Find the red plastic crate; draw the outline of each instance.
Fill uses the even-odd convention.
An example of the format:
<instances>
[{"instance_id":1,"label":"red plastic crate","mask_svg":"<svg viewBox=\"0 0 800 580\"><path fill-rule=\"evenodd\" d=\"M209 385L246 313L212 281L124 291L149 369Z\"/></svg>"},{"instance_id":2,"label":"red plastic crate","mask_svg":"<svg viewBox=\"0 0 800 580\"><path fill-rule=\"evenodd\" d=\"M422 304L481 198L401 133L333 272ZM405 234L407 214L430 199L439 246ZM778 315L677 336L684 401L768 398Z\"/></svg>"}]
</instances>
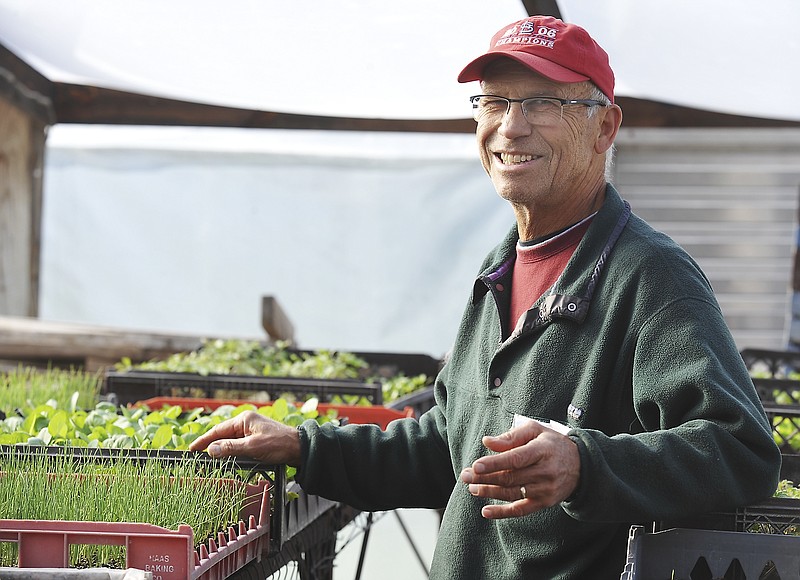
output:
<instances>
[{"instance_id":1,"label":"red plastic crate","mask_svg":"<svg viewBox=\"0 0 800 580\"><path fill-rule=\"evenodd\" d=\"M335 404L319 403L317 408L321 414L325 414L330 410L335 410L340 418L347 418L349 423L360 424L377 424L383 429L387 428L388 423L395 419L415 416L414 409L406 406L402 411L381 406L339 405ZM270 406L271 402L258 402L245 400L167 397L155 397L136 402L136 405L146 405L152 410L157 410L166 405L178 405L185 409L204 408L212 411L223 405L231 405L238 406L244 404L252 404L257 407Z\"/></svg>"},{"instance_id":2,"label":"red plastic crate","mask_svg":"<svg viewBox=\"0 0 800 580\"><path fill-rule=\"evenodd\" d=\"M210 539L196 548L193 530L190 526L180 526L175 531L150 524L136 523L24 520L0 520L0 541L14 542L18 544L19 568L69 568L69 546L82 544L124 546L126 550L126 567L153 572L153 577L162 580L220 580L228 577L251 561L266 556L269 550L270 510L270 485L266 480L254 485L247 484L247 502L237 526L218 532L216 540Z\"/></svg>"}]
</instances>

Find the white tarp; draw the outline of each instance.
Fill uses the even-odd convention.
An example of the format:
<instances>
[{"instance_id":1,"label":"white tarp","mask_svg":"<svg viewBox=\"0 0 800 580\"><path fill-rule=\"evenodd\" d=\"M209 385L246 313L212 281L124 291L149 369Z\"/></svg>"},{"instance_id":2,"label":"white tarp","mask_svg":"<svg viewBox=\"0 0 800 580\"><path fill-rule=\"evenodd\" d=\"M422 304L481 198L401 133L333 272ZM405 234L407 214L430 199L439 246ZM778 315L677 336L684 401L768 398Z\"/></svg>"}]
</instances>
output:
<instances>
[{"instance_id":1,"label":"white tarp","mask_svg":"<svg viewBox=\"0 0 800 580\"><path fill-rule=\"evenodd\" d=\"M512 223L512 212L494 193L479 164L472 136L252 130L84 127L56 126L50 131L46 164L40 313L43 318L220 335L260 335L260 296L271 293L285 306L304 346L443 354L449 347L479 261ZM0 0L0 39L50 78L219 104L318 114L432 118L465 117L467 88L454 81L464 63L486 47L489 36L502 24L525 15L519 2L468 0L453 5L412 2L388 6L364 1L292 4L243 0L222 4L205 0L150 1L111 3L98 0ZM585 24L609 51L618 75L620 93L731 112L800 119L792 98L798 79L793 67L798 41L790 30L799 20L800 1L773 0L756 19L741 0L707 0L703 3L610 0L597 2L561 0L564 18Z\"/></svg>"},{"instance_id":2,"label":"white tarp","mask_svg":"<svg viewBox=\"0 0 800 580\"><path fill-rule=\"evenodd\" d=\"M102 0L0 0L0 41L52 80L87 84L213 104L295 113L376 118L463 118L469 115L466 98L475 88L454 81L461 67L487 47L490 36L501 26L526 15L520 0L405 1L388 3L365 0L289 2L270 0L188 0L117 2ZM752 0L559 0L562 17L587 27L608 51L618 77L618 94L736 114L800 121L800 111L792 97L800 93L797 57L800 52L800 3L796 0L768 0L754 9Z\"/></svg>"},{"instance_id":3,"label":"white tarp","mask_svg":"<svg viewBox=\"0 0 800 580\"><path fill-rule=\"evenodd\" d=\"M138 0L134 2L109 2L105 0L0 0L0 41L50 79L220 105L303 114L350 117L424 119L468 117L470 88L456 83L457 69L485 48L492 33L506 23L527 16L520 0L461 0L452 3L411 0L389 4L372 0L281 2L274 0Z\"/></svg>"},{"instance_id":4,"label":"white tarp","mask_svg":"<svg viewBox=\"0 0 800 580\"><path fill-rule=\"evenodd\" d=\"M494 191L479 162L473 136L221 129L133 128L114 130L56 126L50 134L45 179L40 317L47 319L216 336L264 336L260 315L261 295L275 295L294 323L301 346L387 352L422 352L441 357L449 348L483 255L512 227L513 213Z\"/></svg>"},{"instance_id":5,"label":"white tarp","mask_svg":"<svg viewBox=\"0 0 800 580\"><path fill-rule=\"evenodd\" d=\"M800 109L794 99L800 89L800 33L800 0L770 0L760 3L744 0L591 0L558 0L562 15L567 20L584 25L608 52L617 77L618 94L731 114L800 121Z\"/></svg>"}]
</instances>

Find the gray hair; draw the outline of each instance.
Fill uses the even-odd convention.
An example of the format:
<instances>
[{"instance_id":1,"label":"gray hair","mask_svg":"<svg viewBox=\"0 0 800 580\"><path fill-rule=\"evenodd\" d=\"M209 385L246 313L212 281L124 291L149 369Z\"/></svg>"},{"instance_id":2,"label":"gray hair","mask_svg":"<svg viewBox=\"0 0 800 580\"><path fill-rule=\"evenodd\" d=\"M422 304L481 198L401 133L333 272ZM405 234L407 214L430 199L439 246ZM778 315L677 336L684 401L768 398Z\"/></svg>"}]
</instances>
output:
<instances>
[{"instance_id":1,"label":"gray hair","mask_svg":"<svg viewBox=\"0 0 800 580\"><path fill-rule=\"evenodd\" d=\"M605 162L605 177L606 181L612 183L616 146L612 143L611 147L606 151ZM607 106L611 104L611 100L593 83L587 82L590 92L588 99L596 100ZM597 110L597 107L587 107L587 117L593 117Z\"/></svg>"}]
</instances>

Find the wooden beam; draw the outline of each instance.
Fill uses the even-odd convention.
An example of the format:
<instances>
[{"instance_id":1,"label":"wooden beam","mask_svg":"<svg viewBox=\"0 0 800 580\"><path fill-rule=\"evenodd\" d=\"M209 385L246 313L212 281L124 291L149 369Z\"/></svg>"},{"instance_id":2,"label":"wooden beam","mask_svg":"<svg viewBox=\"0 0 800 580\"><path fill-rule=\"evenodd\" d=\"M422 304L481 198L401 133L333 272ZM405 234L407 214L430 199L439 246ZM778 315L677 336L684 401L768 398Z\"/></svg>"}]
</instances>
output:
<instances>
[{"instance_id":1,"label":"wooden beam","mask_svg":"<svg viewBox=\"0 0 800 580\"><path fill-rule=\"evenodd\" d=\"M409 120L349 118L304 115L218 106L157 97L97 87L50 81L0 43L0 97L32 116L45 126L57 123L192 126L369 131L455 133L474 133L475 123L470 119ZM620 96L617 101L623 106L626 126L675 127L798 127L800 122L733 115ZM522 3L529 14L560 15L557 2L553 0L527 0Z\"/></svg>"},{"instance_id":2,"label":"wooden beam","mask_svg":"<svg viewBox=\"0 0 800 580\"><path fill-rule=\"evenodd\" d=\"M685 128L720 127L736 128L747 127L774 128L779 127L800 127L800 121L760 118L722 113L629 97L617 97L616 101L623 110L623 127L681 127Z\"/></svg>"},{"instance_id":3,"label":"wooden beam","mask_svg":"<svg viewBox=\"0 0 800 580\"><path fill-rule=\"evenodd\" d=\"M180 101L89 86L54 83L56 116L59 123L191 126L369 131L473 133L476 123L471 119L431 120L404 120L324 117L232 108ZM625 126L634 127L798 127L800 122L749 117L708 111L629 97L618 97L618 102L623 109Z\"/></svg>"},{"instance_id":4,"label":"wooden beam","mask_svg":"<svg viewBox=\"0 0 800 580\"><path fill-rule=\"evenodd\" d=\"M21 361L58 366L70 363L96 370L101 364L110 365L126 356L136 362L164 358L174 353L194 350L202 345L203 337L199 336L148 332L113 328L84 324L44 321L27 317L0 316L0 359Z\"/></svg>"},{"instance_id":5,"label":"wooden beam","mask_svg":"<svg viewBox=\"0 0 800 580\"><path fill-rule=\"evenodd\" d=\"M428 120L410 120L347 118L292 114L217 106L163 98L102 88L56 82L54 86L56 115L59 123L146 125L201 126L255 128L305 129L360 131L447 132L473 132L475 124L472 119Z\"/></svg>"},{"instance_id":6,"label":"wooden beam","mask_svg":"<svg viewBox=\"0 0 800 580\"><path fill-rule=\"evenodd\" d=\"M53 83L22 60L0 42L0 97L34 118L42 125L52 125L55 121L55 115L52 97Z\"/></svg>"},{"instance_id":7,"label":"wooden beam","mask_svg":"<svg viewBox=\"0 0 800 580\"><path fill-rule=\"evenodd\" d=\"M522 3L526 11L529 16L540 15L544 15L553 16L560 19L562 18L558 4L556 0L523 0Z\"/></svg>"}]
</instances>

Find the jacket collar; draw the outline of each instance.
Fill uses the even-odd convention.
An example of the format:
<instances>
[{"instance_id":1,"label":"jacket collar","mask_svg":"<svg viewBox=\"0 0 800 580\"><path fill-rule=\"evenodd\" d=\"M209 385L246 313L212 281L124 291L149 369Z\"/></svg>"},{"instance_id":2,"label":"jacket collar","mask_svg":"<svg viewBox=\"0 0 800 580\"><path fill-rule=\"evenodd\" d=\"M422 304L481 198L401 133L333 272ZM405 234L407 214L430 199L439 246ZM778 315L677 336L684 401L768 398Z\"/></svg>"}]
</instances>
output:
<instances>
[{"instance_id":1,"label":"jacket collar","mask_svg":"<svg viewBox=\"0 0 800 580\"><path fill-rule=\"evenodd\" d=\"M607 184L605 200L564 271L556 283L531 309L522 326L515 333L524 331L558 317L567 318L581 323L585 318L595 289L602 275L605 264L631 213L630 207L611 184ZM515 225L492 254L489 266L478 276L473 288L473 304L477 303L491 289L498 279L504 279L512 271L518 237L518 232Z\"/></svg>"}]
</instances>

